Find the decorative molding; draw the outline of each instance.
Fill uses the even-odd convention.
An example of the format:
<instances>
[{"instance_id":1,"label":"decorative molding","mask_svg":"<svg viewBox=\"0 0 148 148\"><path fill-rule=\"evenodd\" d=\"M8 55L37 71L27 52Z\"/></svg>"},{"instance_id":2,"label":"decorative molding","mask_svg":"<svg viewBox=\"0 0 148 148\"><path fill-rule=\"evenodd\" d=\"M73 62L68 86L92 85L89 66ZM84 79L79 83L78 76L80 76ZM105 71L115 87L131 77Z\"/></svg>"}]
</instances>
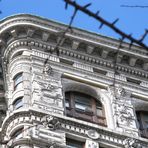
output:
<instances>
[{"instance_id":1,"label":"decorative molding","mask_svg":"<svg viewBox=\"0 0 148 148\"><path fill-rule=\"evenodd\" d=\"M56 130L60 128L60 123L57 118L54 117L50 115L46 115L48 116L44 116L41 120L42 123L44 127L50 130Z\"/></svg>"}]
</instances>

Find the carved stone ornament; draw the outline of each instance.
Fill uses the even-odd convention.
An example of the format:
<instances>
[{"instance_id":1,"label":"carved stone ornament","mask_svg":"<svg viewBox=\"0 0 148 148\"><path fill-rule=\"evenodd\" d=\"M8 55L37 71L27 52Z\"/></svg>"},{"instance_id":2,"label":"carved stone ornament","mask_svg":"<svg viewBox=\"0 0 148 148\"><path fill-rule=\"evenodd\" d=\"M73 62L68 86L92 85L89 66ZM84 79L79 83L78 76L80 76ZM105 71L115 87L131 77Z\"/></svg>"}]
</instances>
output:
<instances>
[{"instance_id":1,"label":"carved stone ornament","mask_svg":"<svg viewBox=\"0 0 148 148\"><path fill-rule=\"evenodd\" d=\"M52 72L52 67L49 65L45 65L44 69L43 70L44 74L50 75Z\"/></svg>"},{"instance_id":2,"label":"carved stone ornament","mask_svg":"<svg viewBox=\"0 0 148 148\"><path fill-rule=\"evenodd\" d=\"M142 148L142 146L139 142L138 144L138 140L132 138L128 138L124 140L123 143L125 148Z\"/></svg>"},{"instance_id":3,"label":"carved stone ornament","mask_svg":"<svg viewBox=\"0 0 148 148\"><path fill-rule=\"evenodd\" d=\"M121 97L122 97L126 96L126 92L124 88L120 85L117 87L115 85L115 95L117 99Z\"/></svg>"},{"instance_id":4,"label":"carved stone ornament","mask_svg":"<svg viewBox=\"0 0 148 148\"><path fill-rule=\"evenodd\" d=\"M55 130L59 128L60 127L60 123L57 118L54 117L49 115L50 116L46 116L41 119L41 121L44 127L51 130Z\"/></svg>"},{"instance_id":5,"label":"carved stone ornament","mask_svg":"<svg viewBox=\"0 0 148 148\"><path fill-rule=\"evenodd\" d=\"M129 126L132 125L133 119L134 121L134 116L132 114L132 110L128 107L125 105L118 105L117 109L118 123L121 123L127 125L125 126Z\"/></svg>"},{"instance_id":6,"label":"carved stone ornament","mask_svg":"<svg viewBox=\"0 0 148 148\"><path fill-rule=\"evenodd\" d=\"M88 130L87 132L87 136L92 139L98 139L99 138L99 134L94 130Z\"/></svg>"}]
</instances>

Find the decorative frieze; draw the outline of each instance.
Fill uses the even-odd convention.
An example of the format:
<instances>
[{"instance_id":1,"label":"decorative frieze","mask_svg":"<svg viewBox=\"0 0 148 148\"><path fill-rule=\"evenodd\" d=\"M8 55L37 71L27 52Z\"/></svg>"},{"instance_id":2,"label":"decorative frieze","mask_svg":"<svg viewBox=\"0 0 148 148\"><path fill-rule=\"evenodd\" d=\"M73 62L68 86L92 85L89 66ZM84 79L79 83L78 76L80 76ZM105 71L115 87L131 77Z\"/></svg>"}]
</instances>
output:
<instances>
[{"instance_id":1,"label":"decorative frieze","mask_svg":"<svg viewBox=\"0 0 148 148\"><path fill-rule=\"evenodd\" d=\"M118 79L116 80L126 81L126 76L125 76L121 74L118 75L113 72L107 72L106 76L109 76L107 77Z\"/></svg>"},{"instance_id":2,"label":"decorative frieze","mask_svg":"<svg viewBox=\"0 0 148 148\"><path fill-rule=\"evenodd\" d=\"M73 67L81 69L88 71L93 72L93 68L92 67L81 63L76 63L76 61L73 65Z\"/></svg>"},{"instance_id":3,"label":"decorative frieze","mask_svg":"<svg viewBox=\"0 0 148 148\"><path fill-rule=\"evenodd\" d=\"M131 93L124 89L122 86L118 85L111 88L111 89L113 97L112 104L114 114L114 118L116 125L117 131L120 130L122 131L120 132L126 132L128 134L133 134L133 136L138 136L138 133L136 125L136 119L134 115L134 109L131 100Z\"/></svg>"}]
</instances>

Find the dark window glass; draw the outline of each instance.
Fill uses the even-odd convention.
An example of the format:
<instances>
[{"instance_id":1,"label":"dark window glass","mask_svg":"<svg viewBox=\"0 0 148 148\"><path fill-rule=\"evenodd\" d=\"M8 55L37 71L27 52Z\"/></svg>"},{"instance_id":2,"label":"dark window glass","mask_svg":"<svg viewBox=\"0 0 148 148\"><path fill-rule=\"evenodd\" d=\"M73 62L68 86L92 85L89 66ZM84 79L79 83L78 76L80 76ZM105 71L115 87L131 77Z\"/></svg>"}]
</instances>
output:
<instances>
[{"instance_id":1,"label":"dark window glass","mask_svg":"<svg viewBox=\"0 0 148 148\"><path fill-rule=\"evenodd\" d=\"M142 111L138 111L137 113L136 111L137 117L137 125L139 129L140 135L145 138L148 138L148 112Z\"/></svg>"},{"instance_id":2,"label":"dark window glass","mask_svg":"<svg viewBox=\"0 0 148 148\"><path fill-rule=\"evenodd\" d=\"M84 144L85 146L84 142L77 141L72 139L68 139L67 137L66 142L67 148L84 148Z\"/></svg>"},{"instance_id":3,"label":"dark window glass","mask_svg":"<svg viewBox=\"0 0 148 148\"><path fill-rule=\"evenodd\" d=\"M19 129L12 134L11 138L14 139L18 139L22 138L23 129L25 128L21 128Z\"/></svg>"},{"instance_id":4,"label":"dark window glass","mask_svg":"<svg viewBox=\"0 0 148 148\"><path fill-rule=\"evenodd\" d=\"M106 126L106 122L104 114L104 110L102 104L98 101L92 97L88 95L82 93L76 92L66 92L65 95L65 99L66 115L70 117L72 117L83 120L99 124L105 126Z\"/></svg>"},{"instance_id":5,"label":"dark window glass","mask_svg":"<svg viewBox=\"0 0 148 148\"><path fill-rule=\"evenodd\" d=\"M18 89L16 88L22 87L23 77L22 78L22 73L20 73L16 75L13 80L14 80L14 90Z\"/></svg>"},{"instance_id":6,"label":"dark window glass","mask_svg":"<svg viewBox=\"0 0 148 148\"><path fill-rule=\"evenodd\" d=\"M22 107L23 107L23 97L21 97L17 99L13 102L13 106L14 110L18 109Z\"/></svg>"}]
</instances>

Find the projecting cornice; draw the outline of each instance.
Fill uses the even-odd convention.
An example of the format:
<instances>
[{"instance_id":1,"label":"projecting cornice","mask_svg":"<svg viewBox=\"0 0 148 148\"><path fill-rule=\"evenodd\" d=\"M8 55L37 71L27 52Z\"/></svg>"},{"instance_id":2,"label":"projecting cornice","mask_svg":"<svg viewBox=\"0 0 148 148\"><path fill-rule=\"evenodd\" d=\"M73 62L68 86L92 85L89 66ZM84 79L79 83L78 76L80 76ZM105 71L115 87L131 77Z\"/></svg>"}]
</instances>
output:
<instances>
[{"instance_id":1,"label":"projecting cornice","mask_svg":"<svg viewBox=\"0 0 148 148\"><path fill-rule=\"evenodd\" d=\"M93 33L85 31L80 29L74 28L72 32L68 32L63 36L64 31L68 28L66 25L55 22L35 16L24 14L20 15L12 16L8 18L1 21L0 28L0 34L1 32L0 41L0 50L2 53L2 57L6 53L10 46L14 42L19 40L24 39L28 42L30 42L29 46L34 46L31 41L33 40L39 42L34 44L39 48L43 48L45 49L52 45L53 49L58 44L60 51L61 54L65 56L65 52L69 57L81 59L81 57L88 62L95 63L102 61L106 64L106 67L114 67L115 60L116 58L116 65L120 65L118 70L123 69L121 70L127 72L129 68L134 69L133 71L141 70L144 71L137 74L141 76L141 73L146 72L147 74L148 68L148 59L147 55L148 51L145 50L139 47L134 45L130 49L128 43L123 43L121 48L118 49L120 41L118 40ZM136 73L135 71L135 75L137 75ZM57 43L59 43L60 40L60 44ZM18 45L21 46L21 44Z\"/></svg>"},{"instance_id":2,"label":"projecting cornice","mask_svg":"<svg viewBox=\"0 0 148 148\"><path fill-rule=\"evenodd\" d=\"M11 30L11 28L18 26L29 26L31 25L36 31L36 27L38 27L43 30L56 33L60 31L65 31L65 30L67 27L67 25L60 23L36 16L31 15L27 14L20 14L22 15L11 16L1 21L0 28L0 33L1 33L9 31L16 37L16 32L15 30ZM120 46L119 45L120 41L109 37L103 36L102 35L86 31L77 28L73 28L73 32L71 33L66 33L66 35L73 38L76 37L81 40L84 40L89 43L102 45L102 46L111 48L116 49ZM140 48L137 46L133 46L133 47L129 49L129 44L127 43L123 43L122 48L126 51L130 51L138 54L145 55L147 54L147 51L143 50L145 49ZM43 36L45 37L46 39L45 34Z\"/></svg>"}]
</instances>

